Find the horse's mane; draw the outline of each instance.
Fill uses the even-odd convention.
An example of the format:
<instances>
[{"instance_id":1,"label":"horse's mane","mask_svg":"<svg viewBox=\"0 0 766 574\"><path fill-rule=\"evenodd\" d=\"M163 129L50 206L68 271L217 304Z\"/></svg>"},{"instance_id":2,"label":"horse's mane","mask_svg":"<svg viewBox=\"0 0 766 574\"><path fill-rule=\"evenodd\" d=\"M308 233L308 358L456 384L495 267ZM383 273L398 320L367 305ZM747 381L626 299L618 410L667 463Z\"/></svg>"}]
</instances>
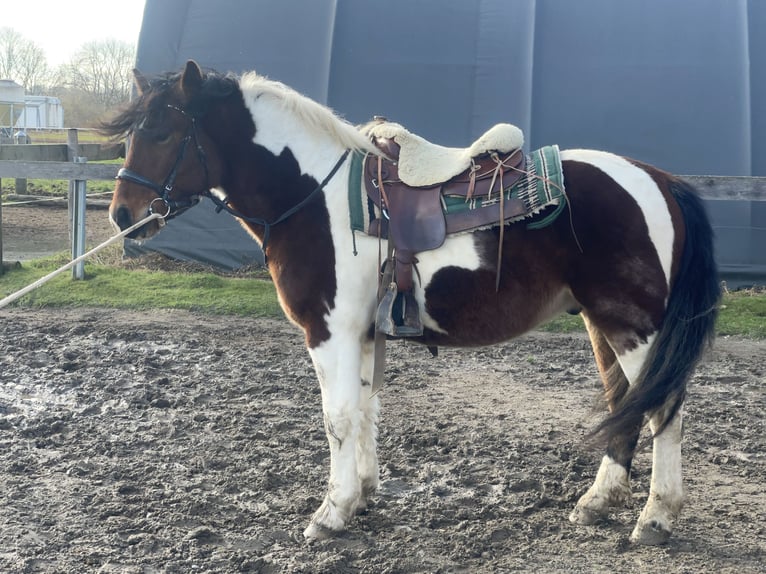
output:
<instances>
[{"instance_id":1,"label":"horse's mane","mask_svg":"<svg viewBox=\"0 0 766 574\"><path fill-rule=\"evenodd\" d=\"M264 95L272 97L287 111L295 116L309 129L317 133L329 135L346 148L380 154L379 150L374 146L368 136L347 121L335 114L333 110L303 95L279 81L272 80L253 72L248 72L241 77L240 84L243 93L257 97Z\"/></svg>"},{"instance_id":2,"label":"horse's mane","mask_svg":"<svg viewBox=\"0 0 766 574\"><path fill-rule=\"evenodd\" d=\"M100 122L99 131L113 137L122 137L130 133L153 110L163 109L165 100L164 95L168 94L181 79L182 72L168 72L149 79L149 89L143 94L132 100L122 108L112 117ZM234 92L237 86L237 78L232 74L221 74L211 70L207 70L199 93L185 107L185 111L195 116L200 116L206 111L211 101L225 97Z\"/></svg>"},{"instance_id":3,"label":"horse's mane","mask_svg":"<svg viewBox=\"0 0 766 574\"><path fill-rule=\"evenodd\" d=\"M282 83L251 72L246 73L240 78L232 74L222 74L206 69L201 90L186 106L186 110L193 115L202 115L212 101L229 95L239 86L245 96L257 97L263 95L268 95L278 102L285 110L294 115L310 130L320 134L329 135L346 148L380 154L367 135L348 122L337 115L329 108L310 99ZM101 122L98 129L103 133L113 137L122 137L134 130L152 109L161 109L164 105L165 97L181 79L181 72L170 72L149 79L149 88L145 93L134 99L110 118Z\"/></svg>"}]
</instances>

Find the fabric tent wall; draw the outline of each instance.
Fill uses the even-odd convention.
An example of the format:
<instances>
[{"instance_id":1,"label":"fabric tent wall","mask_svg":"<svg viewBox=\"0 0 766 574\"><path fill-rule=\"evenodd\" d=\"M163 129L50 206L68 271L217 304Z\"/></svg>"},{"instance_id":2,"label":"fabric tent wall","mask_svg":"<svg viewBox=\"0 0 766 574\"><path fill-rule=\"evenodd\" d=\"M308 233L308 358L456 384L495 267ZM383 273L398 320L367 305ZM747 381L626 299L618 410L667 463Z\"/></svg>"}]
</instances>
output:
<instances>
[{"instance_id":1,"label":"fabric tent wall","mask_svg":"<svg viewBox=\"0 0 766 574\"><path fill-rule=\"evenodd\" d=\"M753 0L405 0L217 0L147 0L136 65L146 74L178 69L191 57L204 66L237 73L251 69L284 82L320 102L328 104L354 124L382 114L437 143L464 146L496 122L507 121L523 128L530 149L555 142L564 147L588 147L612 150L681 174L766 175L766 38L755 33L766 24L766 3ZM201 259L231 268L261 257L256 245L227 214L214 215L206 202L168 225L168 229L144 245L176 257ZM753 203L712 202L713 221L738 230L718 252L752 252L750 259L735 264L766 267L766 254L736 247L752 240L753 225L766 227ZM195 243L197 228L213 225L216 232Z\"/></svg>"}]
</instances>

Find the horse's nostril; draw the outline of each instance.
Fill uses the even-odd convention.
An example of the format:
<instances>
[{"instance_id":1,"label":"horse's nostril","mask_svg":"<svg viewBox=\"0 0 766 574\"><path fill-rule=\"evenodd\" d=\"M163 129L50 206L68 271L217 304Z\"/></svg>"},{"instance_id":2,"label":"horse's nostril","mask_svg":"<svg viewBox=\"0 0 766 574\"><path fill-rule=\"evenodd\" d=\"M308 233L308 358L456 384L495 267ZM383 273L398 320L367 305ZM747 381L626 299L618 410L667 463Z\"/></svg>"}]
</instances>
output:
<instances>
[{"instance_id":1,"label":"horse's nostril","mask_svg":"<svg viewBox=\"0 0 766 574\"><path fill-rule=\"evenodd\" d=\"M120 229L123 230L129 227L133 224L133 219L130 211L126 206L121 206L116 210L116 214L114 220Z\"/></svg>"}]
</instances>

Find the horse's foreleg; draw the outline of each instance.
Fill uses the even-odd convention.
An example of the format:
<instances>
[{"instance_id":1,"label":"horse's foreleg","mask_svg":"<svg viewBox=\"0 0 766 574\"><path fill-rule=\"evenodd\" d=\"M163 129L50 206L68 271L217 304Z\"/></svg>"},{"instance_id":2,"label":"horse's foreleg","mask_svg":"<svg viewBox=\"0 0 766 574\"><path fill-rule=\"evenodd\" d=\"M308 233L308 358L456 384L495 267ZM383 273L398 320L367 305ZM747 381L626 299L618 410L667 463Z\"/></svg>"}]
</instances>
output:
<instances>
[{"instance_id":1,"label":"horse's foreleg","mask_svg":"<svg viewBox=\"0 0 766 574\"><path fill-rule=\"evenodd\" d=\"M680 512L683 502L681 445L682 431L682 412L680 408L673 419L662 432L653 438L653 459L649 498L631 535L631 540L642 544L655 545L665 543L671 535L674 523ZM662 416L655 414L649 420L650 429L654 434L662 421Z\"/></svg>"},{"instance_id":2,"label":"horse's foreleg","mask_svg":"<svg viewBox=\"0 0 766 574\"><path fill-rule=\"evenodd\" d=\"M360 426L357 443L357 465L361 488L361 495L357 509L358 513L366 509L369 497L377 490L379 483L379 467L377 453L377 428L379 413L379 400L377 396L372 394L373 366L373 355L374 347L371 341L363 343L362 350L361 381L360 414Z\"/></svg>"},{"instance_id":3,"label":"horse's foreleg","mask_svg":"<svg viewBox=\"0 0 766 574\"><path fill-rule=\"evenodd\" d=\"M325 538L343 530L358 508L366 504L366 497L378 486L378 464L375 452L378 411L377 398L370 396L370 384L372 379L371 360L372 345L361 344L358 338L337 336L310 351L321 387L325 430L330 448L330 477L326 496L303 534L308 539Z\"/></svg>"},{"instance_id":4,"label":"horse's foreleg","mask_svg":"<svg viewBox=\"0 0 766 574\"><path fill-rule=\"evenodd\" d=\"M323 502L313 516L303 535L309 539L321 539L343 530L355 511L361 495L361 486L357 466L357 446L362 425L360 411L360 385L361 349L359 341L349 337L333 337L310 352L321 386L325 429L330 449L330 472L328 490Z\"/></svg>"}]
</instances>

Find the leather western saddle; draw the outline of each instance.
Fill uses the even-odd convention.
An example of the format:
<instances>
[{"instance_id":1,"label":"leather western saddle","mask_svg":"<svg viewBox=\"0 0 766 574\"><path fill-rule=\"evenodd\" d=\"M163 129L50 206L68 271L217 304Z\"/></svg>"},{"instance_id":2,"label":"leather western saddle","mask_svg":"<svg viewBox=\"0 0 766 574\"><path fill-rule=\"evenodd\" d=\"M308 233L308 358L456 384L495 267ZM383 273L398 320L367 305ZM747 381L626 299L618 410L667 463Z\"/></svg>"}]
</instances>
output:
<instances>
[{"instance_id":1,"label":"leather western saddle","mask_svg":"<svg viewBox=\"0 0 766 574\"><path fill-rule=\"evenodd\" d=\"M369 234L389 239L389 257L384 274L383 286L386 290L381 298L376 319L376 328L385 334L397 337L420 336L423 330L418 306L413 294L413 267L417 262L415 254L440 247L448 234L500 226L500 242L498 258L498 280L503 237L503 222L524 215L527 211L523 201L506 197L508 188L525 173L525 157L520 148L523 143L520 130L508 124L498 124L468 148L447 148L435 145L415 136L396 124L378 123L368 130L373 142L387 157L368 155L364 159L363 177L367 194L383 215L370 224ZM475 207L447 214L443 200L449 196L461 198Z\"/></svg>"}]
</instances>

